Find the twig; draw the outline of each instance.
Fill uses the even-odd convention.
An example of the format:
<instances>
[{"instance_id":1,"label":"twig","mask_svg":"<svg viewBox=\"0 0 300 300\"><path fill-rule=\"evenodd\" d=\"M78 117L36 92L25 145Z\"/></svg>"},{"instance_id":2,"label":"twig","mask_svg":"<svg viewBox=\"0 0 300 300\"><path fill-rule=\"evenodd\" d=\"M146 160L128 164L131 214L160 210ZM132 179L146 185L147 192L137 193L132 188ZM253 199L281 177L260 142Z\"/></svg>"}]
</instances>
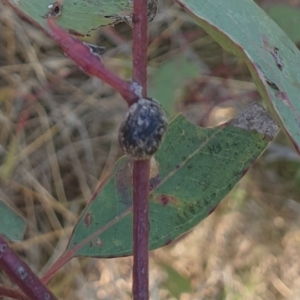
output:
<instances>
[{"instance_id":1,"label":"twig","mask_svg":"<svg viewBox=\"0 0 300 300\"><path fill-rule=\"evenodd\" d=\"M148 28L148 16L147 18L148 11L148 7L147 0L134 0L133 11L133 70L132 81L138 84L142 87L142 96L146 98L147 92L147 58L148 36L147 32Z\"/></svg>"},{"instance_id":2,"label":"twig","mask_svg":"<svg viewBox=\"0 0 300 300\"><path fill-rule=\"evenodd\" d=\"M111 86L120 93L126 102L130 105L137 101L138 97L131 88L129 83L119 77L107 69L101 61L100 57L91 52L88 46L83 43L68 33L58 26L56 24L55 18L50 17L46 20L50 29L50 35L60 46L64 50L65 54L69 56L81 69L90 75L95 76L99 78Z\"/></svg>"},{"instance_id":3,"label":"twig","mask_svg":"<svg viewBox=\"0 0 300 300\"><path fill-rule=\"evenodd\" d=\"M132 291L134 300L149 300L149 260L148 247L149 225L149 211L148 207L150 160L137 160L133 161L133 256L133 282ZM146 98L147 92L147 65L148 29L148 20L147 16L148 12L147 4L147 0L134 0L133 11L133 70L132 81L137 84L142 88L142 96Z\"/></svg>"},{"instance_id":4,"label":"twig","mask_svg":"<svg viewBox=\"0 0 300 300\"><path fill-rule=\"evenodd\" d=\"M149 223L148 208L149 186L150 159L146 160L140 160L134 161L133 166L133 238L134 242L133 253L134 256L133 261L133 286L132 288L134 300L149 300L148 267L148 241Z\"/></svg>"},{"instance_id":5,"label":"twig","mask_svg":"<svg viewBox=\"0 0 300 300\"><path fill-rule=\"evenodd\" d=\"M58 300L42 283L38 278L32 271L27 264L18 257L9 246L4 237L0 234L0 267L15 284L17 284L27 297L31 300ZM17 299L22 299L21 297Z\"/></svg>"}]
</instances>

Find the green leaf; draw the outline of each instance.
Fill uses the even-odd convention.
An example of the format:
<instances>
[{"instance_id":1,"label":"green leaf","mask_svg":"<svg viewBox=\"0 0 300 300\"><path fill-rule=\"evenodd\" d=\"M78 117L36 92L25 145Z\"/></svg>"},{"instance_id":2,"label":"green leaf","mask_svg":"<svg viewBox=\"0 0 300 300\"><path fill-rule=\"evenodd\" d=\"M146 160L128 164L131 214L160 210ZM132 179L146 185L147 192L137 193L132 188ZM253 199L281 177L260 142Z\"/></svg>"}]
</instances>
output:
<instances>
[{"instance_id":1,"label":"green leaf","mask_svg":"<svg viewBox=\"0 0 300 300\"><path fill-rule=\"evenodd\" d=\"M206 218L226 195L232 189L262 152L278 130L278 126L264 111L261 105L254 104L237 119L227 124L215 128L205 129L192 124L182 115L177 116L170 124L161 147L151 162L150 199L150 234L149 241L150 249L155 249L168 244ZM75 256L114 257L129 255L132 253L132 208L131 163L129 159L123 157L117 162L112 175L106 182L102 184L80 217L68 245L67 250Z\"/></svg>"},{"instance_id":2,"label":"green leaf","mask_svg":"<svg viewBox=\"0 0 300 300\"><path fill-rule=\"evenodd\" d=\"M26 223L24 219L9 205L7 203L0 199L0 234L4 234L8 239L13 240L17 240L19 241L23 239L26 227Z\"/></svg>"},{"instance_id":3,"label":"green leaf","mask_svg":"<svg viewBox=\"0 0 300 300\"><path fill-rule=\"evenodd\" d=\"M298 8L294 7L290 7L286 5L273 5L269 10L268 8L267 12L272 19L286 32L293 42L297 42L300 41L300 33L299 29L300 23L300 11Z\"/></svg>"},{"instance_id":4,"label":"green leaf","mask_svg":"<svg viewBox=\"0 0 300 300\"><path fill-rule=\"evenodd\" d=\"M199 25L221 45L224 49L245 60L260 93L269 106L277 115L296 148L300 153L300 103L299 99L300 91L300 54L297 48L282 29L262 10L251 0L209 0L205 1L193 0L176 0L181 6L194 16Z\"/></svg>"},{"instance_id":5,"label":"green leaf","mask_svg":"<svg viewBox=\"0 0 300 300\"><path fill-rule=\"evenodd\" d=\"M57 24L61 27L83 34L85 34L91 30L103 26L109 25L115 23L118 19L123 18L131 14L132 10L132 1L126 0L91 0L87 1L79 0L64 0L61 15L58 17ZM29 17L43 27L47 28L45 15L49 12L49 6L56 1L52 2L48 0L8 0L12 6L13 6Z\"/></svg>"},{"instance_id":6,"label":"green leaf","mask_svg":"<svg viewBox=\"0 0 300 300\"><path fill-rule=\"evenodd\" d=\"M194 79L199 75L199 71L196 65L188 60L186 56L180 55L180 56L172 59L159 66L156 70L152 75L152 81L150 85L150 89L149 94L152 98L158 99L163 108L165 109L169 118L173 117L177 113L176 104L180 98L183 91L184 86L189 80Z\"/></svg>"}]
</instances>

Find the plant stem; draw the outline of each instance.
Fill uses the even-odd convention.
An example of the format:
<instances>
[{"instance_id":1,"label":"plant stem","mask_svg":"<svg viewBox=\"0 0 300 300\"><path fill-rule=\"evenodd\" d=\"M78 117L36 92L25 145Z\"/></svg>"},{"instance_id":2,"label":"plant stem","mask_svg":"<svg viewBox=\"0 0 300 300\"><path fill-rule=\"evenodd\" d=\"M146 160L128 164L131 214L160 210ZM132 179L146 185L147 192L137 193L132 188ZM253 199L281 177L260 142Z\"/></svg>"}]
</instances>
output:
<instances>
[{"instance_id":1,"label":"plant stem","mask_svg":"<svg viewBox=\"0 0 300 300\"><path fill-rule=\"evenodd\" d=\"M150 159L145 160L137 160L133 161L133 257L133 282L132 291L134 300L149 300L149 255L148 251L149 225L149 211L148 207L149 187ZM142 88L141 94L142 98L147 96L147 58L148 36L148 7L147 0L134 0L133 11L133 68L132 81L137 84Z\"/></svg>"},{"instance_id":2,"label":"plant stem","mask_svg":"<svg viewBox=\"0 0 300 300\"><path fill-rule=\"evenodd\" d=\"M58 270L68 262L73 256L72 257L73 252L67 251L61 255L50 268L45 275L40 279L42 283L47 284L50 280Z\"/></svg>"},{"instance_id":3,"label":"plant stem","mask_svg":"<svg viewBox=\"0 0 300 300\"><path fill-rule=\"evenodd\" d=\"M133 239L134 243L133 250L133 284L132 291L134 300L149 300L149 287L148 260L149 262L148 251L149 216L148 209L149 185L150 159L145 160L138 160L133 162Z\"/></svg>"},{"instance_id":4,"label":"plant stem","mask_svg":"<svg viewBox=\"0 0 300 300\"><path fill-rule=\"evenodd\" d=\"M147 58L148 36L147 32L148 28L148 18L147 16L148 12L148 8L147 0L134 0L133 11L133 71L132 78L133 82L139 84L142 88L142 96L146 98L147 92Z\"/></svg>"},{"instance_id":5,"label":"plant stem","mask_svg":"<svg viewBox=\"0 0 300 300\"><path fill-rule=\"evenodd\" d=\"M18 257L9 246L4 237L0 234L0 267L15 284L17 284L27 297L31 300L58 300L42 283L38 278L32 271L27 264Z\"/></svg>"},{"instance_id":6,"label":"plant stem","mask_svg":"<svg viewBox=\"0 0 300 300\"><path fill-rule=\"evenodd\" d=\"M137 101L138 97L131 88L129 83L119 77L105 67L101 60L99 56L94 54L90 51L89 47L68 33L58 26L57 26L55 18L50 17L46 20L50 29L50 35L60 46L64 50L65 54L69 56L81 69L90 75L95 76L99 78L119 92L126 102L130 105Z\"/></svg>"}]
</instances>

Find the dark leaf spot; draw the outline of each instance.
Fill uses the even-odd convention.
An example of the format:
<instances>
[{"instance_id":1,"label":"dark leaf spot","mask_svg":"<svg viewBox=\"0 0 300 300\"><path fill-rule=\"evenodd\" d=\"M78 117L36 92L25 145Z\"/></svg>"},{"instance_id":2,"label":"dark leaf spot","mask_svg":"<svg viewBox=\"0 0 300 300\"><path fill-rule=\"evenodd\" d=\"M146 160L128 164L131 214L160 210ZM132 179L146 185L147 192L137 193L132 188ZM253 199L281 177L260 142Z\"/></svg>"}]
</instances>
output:
<instances>
[{"instance_id":1,"label":"dark leaf spot","mask_svg":"<svg viewBox=\"0 0 300 300\"><path fill-rule=\"evenodd\" d=\"M281 70L283 69L284 65L279 53L279 50L276 46L271 53L273 57L278 68Z\"/></svg>"},{"instance_id":2,"label":"dark leaf spot","mask_svg":"<svg viewBox=\"0 0 300 300\"><path fill-rule=\"evenodd\" d=\"M167 205L169 201L167 196L163 195L160 197L160 201L165 207Z\"/></svg>"},{"instance_id":3,"label":"dark leaf spot","mask_svg":"<svg viewBox=\"0 0 300 300\"><path fill-rule=\"evenodd\" d=\"M175 197L168 195L163 195L165 194L161 195L160 195L156 197L156 200L162 204L164 206L165 206L171 203L173 204L177 204L178 202L178 201Z\"/></svg>"},{"instance_id":4,"label":"dark leaf spot","mask_svg":"<svg viewBox=\"0 0 300 300\"><path fill-rule=\"evenodd\" d=\"M270 80L266 78L266 83L272 88L278 91L279 91L279 89L277 85L273 82Z\"/></svg>"},{"instance_id":5,"label":"dark leaf spot","mask_svg":"<svg viewBox=\"0 0 300 300\"><path fill-rule=\"evenodd\" d=\"M47 18L50 17L57 17L61 15L63 6L61 3L55 2L54 3L48 6L49 10L45 16L43 16Z\"/></svg>"},{"instance_id":6,"label":"dark leaf spot","mask_svg":"<svg viewBox=\"0 0 300 300\"><path fill-rule=\"evenodd\" d=\"M290 107L292 107L292 104L290 102L289 98L288 98L286 93L284 92L277 92L275 96L280 100L286 105Z\"/></svg>"},{"instance_id":7,"label":"dark leaf spot","mask_svg":"<svg viewBox=\"0 0 300 300\"><path fill-rule=\"evenodd\" d=\"M84 223L86 228L87 228L91 225L92 219L93 217L91 213L87 213L84 218Z\"/></svg>"},{"instance_id":8,"label":"dark leaf spot","mask_svg":"<svg viewBox=\"0 0 300 300\"><path fill-rule=\"evenodd\" d=\"M270 53L273 57L275 61L277 67L281 70L282 70L284 66L281 56L280 58L279 48L271 46L269 40L267 36L264 35L262 36L263 48Z\"/></svg>"},{"instance_id":9,"label":"dark leaf spot","mask_svg":"<svg viewBox=\"0 0 300 300\"><path fill-rule=\"evenodd\" d=\"M87 34L86 35L71 29L68 29L68 32L72 35L82 37L89 36L91 35Z\"/></svg>"}]
</instances>

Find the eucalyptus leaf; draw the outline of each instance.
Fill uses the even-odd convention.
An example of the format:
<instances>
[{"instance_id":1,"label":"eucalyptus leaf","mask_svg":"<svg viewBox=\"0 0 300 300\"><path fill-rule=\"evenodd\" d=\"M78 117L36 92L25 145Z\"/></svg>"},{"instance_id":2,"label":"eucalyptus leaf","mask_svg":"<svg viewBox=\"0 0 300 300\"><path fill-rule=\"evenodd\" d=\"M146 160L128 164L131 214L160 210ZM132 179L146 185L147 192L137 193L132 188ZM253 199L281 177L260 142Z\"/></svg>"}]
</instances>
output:
<instances>
[{"instance_id":1,"label":"eucalyptus leaf","mask_svg":"<svg viewBox=\"0 0 300 300\"><path fill-rule=\"evenodd\" d=\"M160 148L151 161L150 198L150 228L149 245L150 249L155 249L168 244L195 226L210 214L220 202L233 188L263 151L278 131L278 126L265 112L262 106L254 104L239 117L231 122L215 128L201 128L191 123L181 115L172 120L166 133L165 138ZM123 156L116 164L112 176L102 183L78 220L66 250L73 256L113 257L130 255L132 251L132 173L131 160Z\"/></svg>"},{"instance_id":2,"label":"eucalyptus leaf","mask_svg":"<svg viewBox=\"0 0 300 300\"><path fill-rule=\"evenodd\" d=\"M11 206L1 199L0 200L0 234L4 234L7 238L11 240L15 240L19 241L23 239L26 227L26 223L22 216L14 209Z\"/></svg>"},{"instance_id":3,"label":"eucalyptus leaf","mask_svg":"<svg viewBox=\"0 0 300 300\"><path fill-rule=\"evenodd\" d=\"M300 103L299 99L300 91L300 52L284 31L261 9L251 0L209 0L205 1L193 0L175 0L195 18L196 22L226 50L239 57L245 61L249 69L261 95L270 109L278 119L294 145L298 152L300 152Z\"/></svg>"}]
</instances>

